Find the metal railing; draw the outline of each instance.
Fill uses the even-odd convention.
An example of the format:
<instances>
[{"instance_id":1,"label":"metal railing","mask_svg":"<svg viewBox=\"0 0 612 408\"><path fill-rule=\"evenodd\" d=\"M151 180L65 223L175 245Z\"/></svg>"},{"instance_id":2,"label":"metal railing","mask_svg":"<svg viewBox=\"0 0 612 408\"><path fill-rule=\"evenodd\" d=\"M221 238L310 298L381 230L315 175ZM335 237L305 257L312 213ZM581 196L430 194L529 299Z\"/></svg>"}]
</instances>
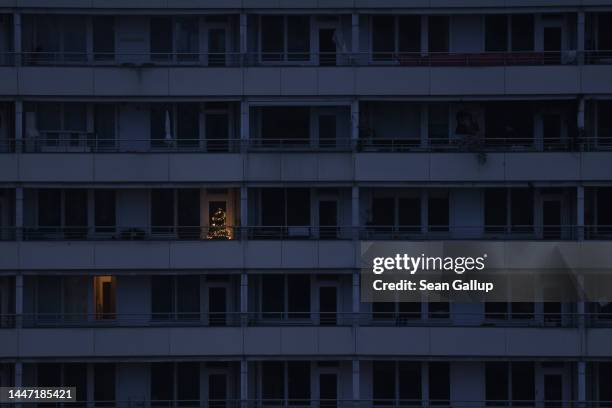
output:
<instances>
[{"instance_id":1,"label":"metal railing","mask_svg":"<svg viewBox=\"0 0 612 408\"><path fill-rule=\"evenodd\" d=\"M375 312L244 312L160 312L140 314L110 313L42 313L4 314L0 315L0 329L10 329L19 326L25 328L115 328L138 327L160 328L165 327L236 327L240 326L261 327L304 327L323 326L346 327L354 326L369 327L484 327L561 328L576 328L581 322L587 327L612 328L612 313L601 312L585 313L559 312L489 312L471 313L446 311L440 312L423 312L416 310L412 312L405 311Z\"/></svg>"},{"instance_id":2,"label":"metal railing","mask_svg":"<svg viewBox=\"0 0 612 408\"><path fill-rule=\"evenodd\" d=\"M19 140L11 139L0 140L0 153L10 153L18 150L25 153L226 153L280 151L311 152L339 151L368 153L395 152L409 152L413 153L426 152L511 152L586 151L612 151L612 137L541 138L525 137L496 137L430 138L423 140L417 137L411 138L385 138L365 137L355 140L344 138L321 139L285 138L252 138L248 139L228 138L185 139L178 138L164 139L122 139L100 137L92 133L67 131L43 131L40 137Z\"/></svg>"},{"instance_id":3,"label":"metal railing","mask_svg":"<svg viewBox=\"0 0 612 408\"><path fill-rule=\"evenodd\" d=\"M385 240L570 240L586 239L591 240L612 240L612 225L589 225L585 226L567 225L481 225L477 226L421 225L378 225L370 224L362 227L342 226L202 226L66 226L50 226L0 227L0 241L22 240L27 241L177 241L181 240L200 241L238 240L242 239L257 240Z\"/></svg>"},{"instance_id":4,"label":"metal railing","mask_svg":"<svg viewBox=\"0 0 612 408\"><path fill-rule=\"evenodd\" d=\"M319 66L323 67L344 66L396 66L419 67L444 67L463 66L472 67L495 66L530 66L547 65L612 64L612 50L589 50L585 51L563 50L559 51L454 52L389 52L385 51L357 52L251 52L247 53L233 52L214 53L188 52L144 52L136 53L114 52L110 53L94 52L71 52L41 51L16 53L12 52L0 53L0 65L11 66L17 64L29 66L118 66L138 68L178 66L219 67L288 66Z\"/></svg>"}]
</instances>

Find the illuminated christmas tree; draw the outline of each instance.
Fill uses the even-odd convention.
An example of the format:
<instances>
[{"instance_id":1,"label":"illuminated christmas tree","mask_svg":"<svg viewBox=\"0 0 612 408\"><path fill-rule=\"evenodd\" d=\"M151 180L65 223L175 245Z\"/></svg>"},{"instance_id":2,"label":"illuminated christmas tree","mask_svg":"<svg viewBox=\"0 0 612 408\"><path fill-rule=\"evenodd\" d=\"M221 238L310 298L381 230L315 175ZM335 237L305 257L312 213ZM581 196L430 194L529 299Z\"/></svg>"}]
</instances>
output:
<instances>
[{"instance_id":1,"label":"illuminated christmas tree","mask_svg":"<svg viewBox=\"0 0 612 408\"><path fill-rule=\"evenodd\" d=\"M230 239L230 233L226 225L226 212L221 208L217 208L211 217L211 223L208 234L208 239Z\"/></svg>"}]
</instances>

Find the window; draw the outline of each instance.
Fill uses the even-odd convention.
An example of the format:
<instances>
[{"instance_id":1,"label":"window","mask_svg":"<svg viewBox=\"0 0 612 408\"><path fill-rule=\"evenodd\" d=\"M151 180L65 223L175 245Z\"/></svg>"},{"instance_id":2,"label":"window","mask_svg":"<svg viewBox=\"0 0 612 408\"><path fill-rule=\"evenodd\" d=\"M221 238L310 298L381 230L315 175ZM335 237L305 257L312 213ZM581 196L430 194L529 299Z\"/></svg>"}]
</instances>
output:
<instances>
[{"instance_id":1,"label":"window","mask_svg":"<svg viewBox=\"0 0 612 408\"><path fill-rule=\"evenodd\" d=\"M38 62L56 61L68 63L73 62L81 62L87 60L87 29L86 24L87 20L81 16L75 15L70 15L62 16L48 14L50 15L39 15L24 19L24 24L26 28L24 35L24 40L25 48L31 53L29 62L34 64Z\"/></svg>"},{"instance_id":2,"label":"window","mask_svg":"<svg viewBox=\"0 0 612 408\"><path fill-rule=\"evenodd\" d=\"M46 233L63 233L66 239L77 239L84 238L88 231L88 216L87 211L88 207L87 190L83 189L40 189L37 191L38 197L38 227L41 227L40 232L44 238Z\"/></svg>"},{"instance_id":3,"label":"window","mask_svg":"<svg viewBox=\"0 0 612 408\"><path fill-rule=\"evenodd\" d=\"M100 61L110 60L114 59L115 49L115 21L113 16L93 16L92 24L93 26L93 51L95 60Z\"/></svg>"},{"instance_id":4,"label":"window","mask_svg":"<svg viewBox=\"0 0 612 408\"><path fill-rule=\"evenodd\" d=\"M35 105L36 115L37 129L40 133L40 137L44 139L44 145L49 146L57 146L61 144L71 146L78 146L85 142L87 135L87 108L86 104L80 103L39 103Z\"/></svg>"},{"instance_id":5,"label":"window","mask_svg":"<svg viewBox=\"0 0 612 408\"><path fill-rule=\"evenodd\" d=\"M393 58L395 54L408 53L418 53L421 49L421 31L420 16L414 15L409 15L405 16L372 16L372 48L374 60L388 60Z\"/></svg>"},{"instance_id":6,"label":"window","mask_svg":"<svg viewBox=\"0 0 612 408\"><path fill-rule=\"evenodd\" d=\"M429 52L438 53L445 53L449 52L449 16L429 16Z\"/></svg>"},{"instance_id":7,"label":"window","mask_svg":"<svg viewBox=\"0 0 612 408\"><path fill-rule=\"evenodd\" d=\"M392 405L396 397L396 392L395 369L396 363L391 361L390 362L384 361L375 361L372 363L373 397L375 406Z\"/></svg>"},{"instance_id":8,"label":"window","mask_svg":"<svg viewBox=\"0 0 612 408\"><path fill-rule=\"evenodd\" d=\"M151 58L154 60L163 61L167 61L171 60L172 56L171 54L173 50L172 43L172 18L168 17L153 17L150 21L150 40Z\"/></svg>"},{"instance_id":9,"label":"window","mask_svg":"<svg viewBox=\"0 0 612 408\"><path fill-rule=\"evenodd\" d=\"M485 15L485 51L490 52L504 52L508 50L508 19L506 15Z\"/></svg>"},{"instance_id":10,"label":"window","mask_svg":"<svg viewBox=\"0 0 612 408\"><path fill-rule=\"evenodd\" d=\"M150 114L150 128L151 142L153 147L166 147L171 146L173 139L174 132L173 131L173 112L172 105L166 104L156 104L151 105Z\"/></svg>"},{"instance_id":11,"label":"window","mask_svg":"<svg viewBox=\"0 0 612 408\"><path fill-rule=\"evenodd\" d=\"M78 402L83 402L87 401L87 365L84 363L39 363L36 365L37 371L37 381L36 385L39 387L76 387L76 393L75 397Z\"/></svg>"},{"instance_id":12,"label":"window","mask_svg":"<svg viewBox=\"0 0 612 408\"><path fill-rule=\"evenodd\" d=\"M197 61L199 58L199 28L198 19L194 17L181 17L176 19L176 43L177 61Z\"/></svg>"},{"instance_id":13,"label":"window","mask_svg":"<svg viewBox=\"0 0 612 408\"><path fill-rule=\"evenodd\" d=\"M266 361L261 363L262 379L262 398L272 404L280 404L284 398L285 391L284 382L284 362Z\"/></svg>"},{"instance_id":14,"label":"window","mask_svg":"<svg viewBox=\"0 0 612 408\"><path fill-rule=\"evenodd\" d=\"M433 362L429 364L429 398L432 405L448 405L450 400L450 365L446 362Z\"/></svg>"},{"instance_id":15,"label":"window","mask_svg":"<svg viewBox=\"0 0 612 408\"><path fill-rule=\"evenodd\" d=\"M116 381L115 364L111 363L96 363L94 366L94 399L96 402L96 406L107 407L115 406L116 392Z\"/></svg>"},{"instance_id":16,"label":"window","mask_svg":"<svg viewBox=\"0 0 612 408\"><path fill-rule=\"evenodd\" d=\"M510 189L511 209L511 224L513 232L532 232L534 223L534 207L533 190L526 188Z\"/></svg>"},{"instance_id":17,"label":"window","mask_svg":"<svg viewBox=\"0 0 612 408\"><path fill-rule=\"evenodd\" d=\"M434 192L430 192L428 202L428 223L430 231L435 232L445 232L449 231L450 218L449 199L448 193L444 192L436 193Z\"/></svg>"},{"instance_id":18,"label":"window","mask_svg":"<svg viewBox=\"0 0 612 408\"><path fill-rule=\"evenodd\" d=\"M496 405L505 406L510 398L509 399L508 386L509 382L508 363L502 362L487 362L485 365L485 395L487 407Z\"/></svg>"},{"instance_id":19,"label":"window","mask_svg":"<svg viewBox=\"0 0 612 408\"><path fill-rule=\"evenodd\" d=\"M151 224L153 228L153 232L162 234L171 232L174 225L174 189L153 189L151 192Z\"/></svg>"},{"instance_id":20,"label":"window","mask_svg":"<svg viewBox=\"0 0 612 408\"><path fill-rule=\"evenodd\" d=\"M428 114L428 136L431 144L448 144L449 140L449 129L450 125L449 118L449 104L434 103L429 105Z\"/></svg>"},{"instance_id":21,"label":"window","mask_svg":"<svg viewBox=\"0 0 612 408\"><path fill-rule=\"evenodd\" d=\"M290 319L309 319L311 307L310 275L262 275L261 280L261 293L262 305L261 310L264 318L282 318L286 316Z\"/></svg>"},{"instance_id":22,"label":"window","mask_svg":"<svg viewBox=\"0 0 612 408\"><path fill-rule=\"evenodd\" d=\"M116 194L115 190L105 189L96 189L94 192L94 210L95 226L96 232L112 232L115 230L116 222Z\"/></svg>"},{"instance_id":23,"label":"window","mask_svg":"<svg viewBox=\"0 0 612 408\"><path fill-rule=\"evenodd\" d=\"M484 202L485 208L485 232L501 232L505 231L507 224L507 190L503 188L492 188L485 190L485 198Z\"/></svg>"},{"instance_id":24,"label":"window","mask_svg":"<svg viewBox=\"0 0 612 408\"><path fill-rule=\"evenodd\" d=\"M161 275L161 276L151 276L151 309L153 314L153 318L159 320L200 320L200 277L197 275L189 275L173 276Z\"/></svg>"},{"instance_id":25,"label":"window","mask_svg":"<svg viewBox=\"0 0 612 408\"><path fill-rule=\"evenodd\" d=\"M602 145L606 145L608 146L612 145L612 101L597 101L597 133L598 139L597 143Z\"/></svg>"},{"instance_id":26,"label":"window","mask_svg":"<svg viewBox=\"0 0 612 408\"><path fill-rule=\"evenodd\" d=\"M264 144L271 145L275 145L281 147L285 145L305 144L309 144L310 140L310 108L306 107L266 107L261 109L261 136Z\"/></svg>"},{"instance_id":27,"label":"window","mask_svg":"<svg viewBox=\"0 0 612 408\"><path fill-rule=\"evenodd\" d=\"M511 16L512 44L512 51L521 51L528 52L534 50L534 18L533 14L516 14Z\"/></svg>"},{"instance_id":28,"label":"window","mask_svg":"<svg viewBox=\"0 0 612 408\"><path fill-rule=\"evenodd\" d=\"M512 400L517 402L522 405L532 406L535 399L535 376L534 363L528 362L511 362L512 378Z\"/></svg>"},{"instance_id":29,"label":"window","mask_svg":"<svg viewBox=\"0 0 612 408\"><path fill-rule=\"evenodd\" d=\"M376 406L382 406L389 405L393 406L416 405L420 405L422 397L421 386L421 362L373 361L372 366L372 381L374 404Z\"/></svg>"},{"instance_id":30,"label":"window","mask_svg":"<svg viewBox=\"0 0 612 408\"><path fill-rule=\"evenodd\" d=\"M531 145L533 141L533 115L530 104L510 102L490 102L485 107L485 125L486 131L485 138L487 144L492 145L498 144L502 145L517 146Z\"/></svg>"},{"instance_id":31,"label":"window","mask_svg":"<svg viewBox=\"0 0 612 408\"><path fill-rule=\"evenodd\" d=\"M310 58L310 16L261 16L261 40L262 60L271 62L290 61L308 61Z\"/></svg>"},{"instance_id":32,"label":"window","mask_svg":"<svg viewBox=\"0 0 612 408\"><path fill-rule=\"evenodd\" d=\"M177 143L179 147L193 147L199 145L199 118L200 110L198 104L192 103L179 103L176 108L177 110Z\"/></svg>"},{"instance_id":33,"label":"window","mask_svg":"<svg viewBox=\"0 0 612 408\"><path fill-rule=\"evenodd\" d=\"M598 401L612 401L612 387L609 385L612 384L612 363L608 362L601 362L597 364L599 373L598 378L598 382L599 396Z\"/></svg>"},{"instance_id":34,"label":"window","mask_svg":"<svg viewBox=\"0 0 612 408\"><path fill-rule=\"evenodd\" d=\"M273 188L266 188L261 190L261 218L263 226L302 226L306 227L310 225L310 190L307 188L289 188L285 189ZM308 231L303 232L297 229L289 229L288 234L308 234Z\"/></svg>"},{"instance_id":35,"label":"window","mask_svg":"<svg viewBox=\"0 0 612 408\"><path fill-rule=\"evenodd\" d=\"M96 104L94 108L94 129L95 133L94 135L97 149L111 148L115 145L116 123L115 106L111 104Z\"/></svg>"},{"instance_id":36,"label":"window","mask_svg":"<svg viewBox=\"0 0 612 408\"><path fill-rule=\"evenodd\" d=\"M310 390L311 386L310 381L310 361L296 361L294 362L288 362L287 367L288 397L290 405L309 406L310 404Z\"/></svg>"},{"instance_id":37,"label":"window","mask_svg":"<svg viewBox=\"0 0 612 408\"><path fill-rule=\"evenodd\" d=\"M200 227L201 223L200 218L200 189L177 189L177 215L178 237L184 239L200 239Z\"/></svg>"},{"instance_id":38,"label":"window","mask_svg":"<svg viewBox=\"0 0 612 408\"><path fill-rule=\"evenodd\" d=\"M36 303L35 308L38 315L37 319L41 321L48 320L55 322L66 320L78 321L87 318L88 302L88 288L91 283L90 279L84 276L41 276L36 279Z\"/></svg>"},{"instance_id":39,"label":"window","mask_svg":"<svg viewBox=\"0 0 612 408\"><path fill-rule=\"evenodd\" d=\"M94 288L95 310L97 319L114 319L116 310L116 280L114 276L94 276Z\"/></svg>"},{"instance_id":40,"label":"window","mask_svg":"<svg viewBox=\"0 0 612 408\"><path fill-rule=\"evenodd\" d=\"M395 20L393 16L376 16L372 18L372 28L373 56L375 60L387 60L392 58L395 50L395 34L394 30Z\"/></svg>"}]
</instances>

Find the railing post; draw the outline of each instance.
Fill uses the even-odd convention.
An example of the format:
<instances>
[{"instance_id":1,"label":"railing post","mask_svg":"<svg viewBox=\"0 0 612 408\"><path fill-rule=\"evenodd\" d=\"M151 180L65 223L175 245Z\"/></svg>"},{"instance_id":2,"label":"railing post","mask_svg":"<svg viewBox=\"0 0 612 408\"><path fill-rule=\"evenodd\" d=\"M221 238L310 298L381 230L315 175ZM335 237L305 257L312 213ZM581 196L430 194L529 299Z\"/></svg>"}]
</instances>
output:
<instances>
[{"instance_id":1,"label":"railing post","mask_svg":"<svg viewBox=\"0 0 612 408\"><path fill-rule=\"evenodd\" d=\"M23 102L20 100L16 100L14 104L14 141L15 145L14 147L16 154L24 150L23 139Z\"/></svg>"},{"instance_id":2,"label":"railing post","mask_svg":"<svg viewBox=\"0 0 612 408\"><path fill-rule=\"evenodd\" d=\"M584 60L585 46L585 26L586 28L585 19L585 12L581 10L577 14L577 56L576 56L578 64L583 64L585 59Z\"/></svg>"},{"instance_id":3,"label":"railing post","mask_svg":"<svg viewBox=\"0 0 612 408\"><path fill-rule=\"evenodd\" d=\"M248 229L249 222L248 217L248 187L244 184L240 189L240 219L238 235L241 240L244 241L249 238L248 237L249 232Z\"/></svg>"},{"instance_id":4,"label":"railing post","mask_svg":"<svg viewBox=\"0 0 612 408\"><path fill-rule=\"evenodd\" d=\"M240 21L240 25L239 29L240 33L240 48L239 63L241 66L248 65L248 18L247 14L243 12L239 17Z\"/></svg>"},{"instance_id":5,"label":"railing post","mask_svg":"<svg viewBox=\"0 0 612 408\"><path fill-rule=\"evenodd\" d=\"M356 357L352 361L352 396L353 404L354 408L359 407L360 403L360 362Z\"/></svg>"},{"instance_id":6,"label":"railing post","mask_svg":"<svg viewBox=\"0 0 612 408\"><path fill-rule=\"evenodd\" d=\"M358 13L353 13L351 17L351 29L352 27L351 36L351 51L353 55L353 65L361 65L360 61L357 60L360 58L360 21L359 17L360 17Z\"/></svg>"},{"instance_id":7,"label":"railing post","mask_svg":"<svg viewBox=\"0 0 612 408\"><path fill-rule=\"evenodd\" d=\"M244 356L240 362L240 408L248 408L248 362Z\"/></svg>"},{"instance_id":8,"label":"railing post","mask_svg":"<svg viewBox=\"0 0 612 408\"><path fill-rule=\"evenodd\" d=\"M22 40L21 17L21 13L17 12L13 14L13 41L14 63L15 66L20 66L22 63Z\"/></svg>"}]
</instances>

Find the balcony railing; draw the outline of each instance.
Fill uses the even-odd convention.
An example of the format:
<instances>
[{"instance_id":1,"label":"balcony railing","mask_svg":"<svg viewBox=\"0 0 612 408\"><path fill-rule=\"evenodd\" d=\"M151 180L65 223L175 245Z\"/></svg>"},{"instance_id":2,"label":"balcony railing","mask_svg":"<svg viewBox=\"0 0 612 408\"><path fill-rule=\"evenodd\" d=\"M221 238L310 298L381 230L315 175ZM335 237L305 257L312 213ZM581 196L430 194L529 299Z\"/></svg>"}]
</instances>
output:
<instances>
[{"instance_id":1,"label":"balcony railing","mask_svg":"<svg viewBox=\"0 0 612 408\"><path fill-rule=\"evenodd\" d=\"M162 241L237 240L241 239L258 240L349 240L353 239L366 240L499 240L578 240L583 238L590 240L612 240L612 225L590 225L586 226L566 225L481 225L477 226L421 225L370 225L360 227L344 226L311 226L307 225L283 226L105 226L63 226L0 227L0 241L12 241L16 240L33 241Z\"/></svg>"},{"instance_id":2,"label":"balcony railing","mask_svg":"<svg viewBox=\"0 0 612 408\"><path fill-rule=\"evenodd\" d=\"M347 327L353 326L368 327L494 327L575 328L582 322L586 327L603 328L612 328L612 313L533 312L517 312L471 313L446 311L442 312L422 312L417 310L413 312L289 312L284 311L274 312L161 312L142 314L104 313L52 313L4 314L0 315L0 329L11 329L19 325L25 328L69 328L160 327L237 327L241 326L260 327L301 327L324 326Z\"/></svg>"},{"instance_id":3,"label":"balcony railing","mask_svg":"<svg viewBox=\"0 0 612 408\"><path fill-rule=\"evenodd\" d=\"M504 152L543 152L612 151L612 137L539 138L527 137L504 138L500 137L428 138L422 141L419 137L405 138L384 138L362 137L356 141L347 138L317 139L285 138L252 138L248 139L226 138L184 139L171 138L165 139L126 139L104 138L88 132L57 131L53 132L41 132L41 137L19 140L11 139L0 140L0 153L16 152L16 148L25 153L220 153L255 152L279 151L288 152L360 152L364 153L405 152L415 153L446 152L460 153L465 152L485 153Z\"/></svg>"},{"instance_id":4,"label":"balcony railing","mask_svg":"<svg viewBox=\"0 0 612 408\"><path fill-rule=\"evenodd\" d=\"M562 51L478 52L388 52L384 51L362 52L325 52L321 53L305 52L255 52L249 53L229 52L221 53L181 52L147 53L149 52L133 53L116 52L112 53L38 51L40 52L8 52L0 53L0 65L11 66L19 63L28 66L119 66L131 68L144 68L164 66L233 67L278 66L320 66L324 67L343 66L395 66L418 67L444 67L465 66L469 67L508 66L572 65L583 64L612 64L612 50L590 50L586 51L564 50Z\"/></svg>"}]
</instances>

